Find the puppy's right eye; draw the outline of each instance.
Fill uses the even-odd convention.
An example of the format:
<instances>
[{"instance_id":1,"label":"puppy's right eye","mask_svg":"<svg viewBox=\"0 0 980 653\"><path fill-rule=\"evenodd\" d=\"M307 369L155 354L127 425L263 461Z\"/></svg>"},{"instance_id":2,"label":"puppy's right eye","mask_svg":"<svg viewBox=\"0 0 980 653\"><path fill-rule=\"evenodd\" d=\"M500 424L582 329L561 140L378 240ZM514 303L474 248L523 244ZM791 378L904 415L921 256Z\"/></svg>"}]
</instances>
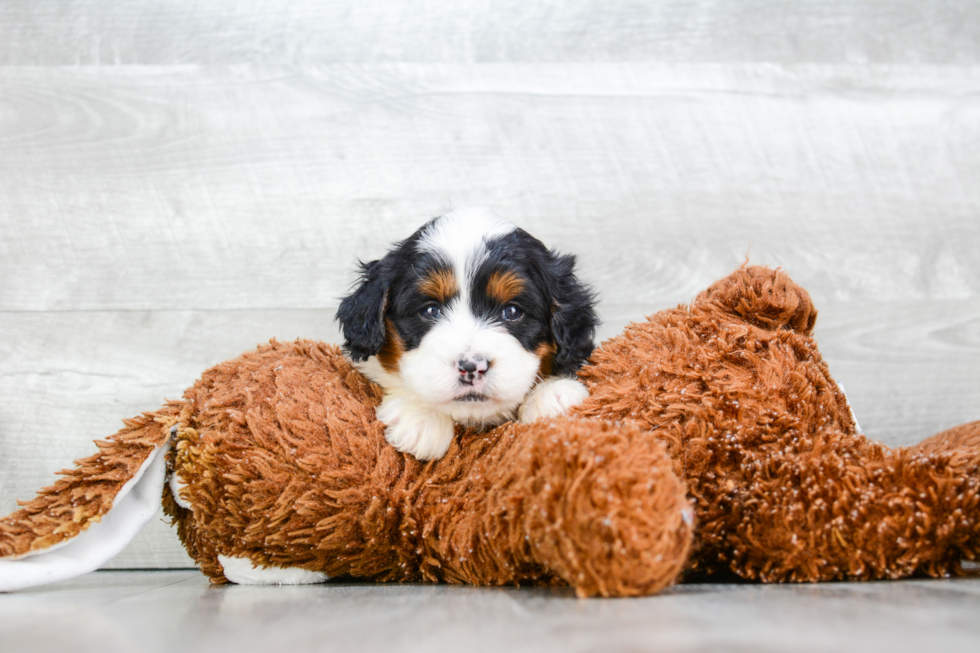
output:
<instances>
[{"instance_id":1,"label":"puppy's right eye","mask_svg":"<svg viewBox=\"0 0 980 653\"><path fill-rule=\"evenodd\" d=\"M427 321L433 321L439 318L441 314L441 311L439 307L435 305L429 305L422 309L419 314L421 318Z\"/></svg>"}]
</instances>

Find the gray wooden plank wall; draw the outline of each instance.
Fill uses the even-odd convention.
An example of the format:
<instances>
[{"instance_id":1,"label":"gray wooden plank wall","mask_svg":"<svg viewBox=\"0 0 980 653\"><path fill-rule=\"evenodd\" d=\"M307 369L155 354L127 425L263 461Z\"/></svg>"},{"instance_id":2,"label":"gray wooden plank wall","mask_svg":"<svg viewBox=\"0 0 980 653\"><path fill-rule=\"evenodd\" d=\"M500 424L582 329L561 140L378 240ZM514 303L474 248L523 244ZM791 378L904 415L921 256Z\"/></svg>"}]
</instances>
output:
<instances>
[{"instance_id":1,"label":"gray wooden plank wall","mask_svg":"<svg viewBox=\"0 0 980 653\"><path fill-rule=\"evenodd\" d=\"M0 2L0 512L9 512L72 460L92 452L91 440L114 432L122 419L177 396L207 367L273 337L339 339L332 313L351 282L356 258L372 258L448 205L488 205L559 249L579 254L581 273L600 292L603 338L617 334L627 322L683 301L745 260L782 266L811 291L821 310L817 338L867 434L895 446L980 416L980 8L974 0L744 1L603 2L586 0L268 2L248 0L98 2L98 0ZM112 564L119 567L183 566L189 562L169 527L156 522Z\"/></svg>"}]
</instances>

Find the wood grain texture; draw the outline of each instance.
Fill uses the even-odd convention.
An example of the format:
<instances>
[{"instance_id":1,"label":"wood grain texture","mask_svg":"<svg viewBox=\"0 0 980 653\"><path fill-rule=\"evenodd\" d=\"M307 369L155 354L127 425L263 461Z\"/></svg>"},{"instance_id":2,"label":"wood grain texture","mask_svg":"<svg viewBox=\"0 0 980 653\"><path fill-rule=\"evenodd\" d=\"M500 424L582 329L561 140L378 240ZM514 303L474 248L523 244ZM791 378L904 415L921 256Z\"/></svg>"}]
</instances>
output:
<instances>
[{"instance_id":1,"label":"wood grain texture","mask_svg":"<svg viewBox=\"0 0 980 653\"><path fill-rule=\"evenodd\" d=\"M783 67L765 64L711 66L507 64L444 65L404 64L283 71L270 69L0 68L9 107L0 126L0 193L3 198L0 310L85 310L175 308L306 308L333 305L348 283L355 256L375 256L448 203L490 205L553 245L581 253L584 267L610 301L681 301L747 257L785 265L821 299L964 298L980 293L980 259L974 255L980 220L980 67ZM623 286L624 271L644 279L643 285Z\"/></svg>"},{"instance_id":2,"label":"wood grain texture","mask_svg":"<svg viewBox=\"0 0 980 653\"><path fill-rule=\"evenodd\" d=\"M600 293L601 337L616 335L627 322L684 301L746 260L783 267L812 294L820 310L817 339L868 435L898 446L980 414L980 3L936 0L684 2L462 2L447 10L442 2L95 2L0 2L0 511L27 497L126 418L177 395L208 366L273 337L339 339L332 312L354 278L354 262L374 258L447 206L487 205L562 251L578 254L581 274ZM187 564L173 534L157 523L113 564L134 567Z\"/></svg>"},{"instance_id":3,"label":"wood grain texture","mask_svg":"<svg viewBox=\"0 0 980 653\"><path fill-rule=\"evenodd\" d=\"M976 63L980 38L980 7L972 0L740 0L731 3L712 0L565 0L560 3L520 0L414 0L408 3L395 0L292 0L278 3L261 0L158 1L153 0L101 3L90 0L35 0L0 4L0 65L303 64L385 62L557 61L561 62L618 61L722 62L761 61L845 63Z\"/></svg>"},{"instance_id":4,"label":"wood grain texture","mask_svg":"<svg viewBox=\"0 0 980 653\"><path fill-rule=\"evenodd\" d=\"M941 301L832 303L821 311L815 335L837 381L843 385L858 421L868 436L894 446L913 444L940 430L980 418L980 300L968 301Z\"/></svg>"}]
</instances>

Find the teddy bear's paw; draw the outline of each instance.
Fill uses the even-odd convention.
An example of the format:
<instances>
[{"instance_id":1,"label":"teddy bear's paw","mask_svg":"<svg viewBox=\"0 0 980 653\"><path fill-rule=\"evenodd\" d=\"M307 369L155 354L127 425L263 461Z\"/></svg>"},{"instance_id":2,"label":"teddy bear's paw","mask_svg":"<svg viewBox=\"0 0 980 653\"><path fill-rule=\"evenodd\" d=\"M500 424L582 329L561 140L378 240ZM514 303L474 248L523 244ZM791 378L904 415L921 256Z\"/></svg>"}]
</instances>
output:
<instances>
[{"instance_id":1,"label":"teddy bear's paw","mask_svg":"<svg viewBox=\"0 0 980 653\"><path fill-rule=\"evenodd\" d=\"M387 395L379 406L376 413L378 419L389 427L385 431L386 440L399 451L409 454L422 461L437 459L445 455L452 441L455 431L452 418L425 405L417 402L412 402L410 398L393 395Z\"/></svg>"},{"instance_id":2,"label":"teddy bear's paw","mask_svg":"<svg viewBox=\"0 0 980 653\"><path fill-rule=\"evenodd\" d=\"M519 421L523 423L530 423L538 419L555 417L566 413L570 408L583 402L589 395L587 388L580 382L574 379L557 377L544 380L533 388L518 411Z\"/></svg>"},{"instance_id":3,"label":"teddy bear's paw","mask_svg":"<svg viewBox=\"0 0 980 653\"><path fill-rule=\"evenodd\" d=\"M243 585L298 585L322 583L329 579L326 574L295 567L290 568L280 567L257 567L249 558L228 556L219 554L217 558L222 567L225 578L232 583Z\"/></svg>"}]
</instances>

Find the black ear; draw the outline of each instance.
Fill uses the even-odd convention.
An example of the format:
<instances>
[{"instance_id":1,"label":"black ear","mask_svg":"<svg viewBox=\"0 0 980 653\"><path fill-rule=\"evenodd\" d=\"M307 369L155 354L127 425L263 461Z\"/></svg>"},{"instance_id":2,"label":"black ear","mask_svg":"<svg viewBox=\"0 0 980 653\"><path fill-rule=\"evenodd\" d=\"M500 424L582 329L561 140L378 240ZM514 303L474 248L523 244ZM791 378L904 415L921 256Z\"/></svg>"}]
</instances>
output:
<instances>
[{"instance_id":1,"label":"black ear","mask_svg":"<svg viewBox=\"0 0 980 653\"><path fill-rule=\"evenodd\" d=\"M595 296L589 288L578 280L574 274L575 257L571 255L559 255L552 253L551 269L553 286L552 293L553 303L551 321L551 327L557 349L552 362L552 374L558 376L574 376L591 354L594 348L594 337L598 319L594 310Z\"/></svg>"},{"instance_id":2,"label":"black ear","mask_svg":"<svg viewBox=\"0 0 980 653\"><path fill-rule=\"evenodd\" d=\"M361 275L354 291L342 300L336 316L341 326L345 340L344 347L354 362L360 362L380 352L385 340L385 330L384 317L390 280L381 261L373 261L366 264L360 263Z\"/></svg>"}]
</instances>

